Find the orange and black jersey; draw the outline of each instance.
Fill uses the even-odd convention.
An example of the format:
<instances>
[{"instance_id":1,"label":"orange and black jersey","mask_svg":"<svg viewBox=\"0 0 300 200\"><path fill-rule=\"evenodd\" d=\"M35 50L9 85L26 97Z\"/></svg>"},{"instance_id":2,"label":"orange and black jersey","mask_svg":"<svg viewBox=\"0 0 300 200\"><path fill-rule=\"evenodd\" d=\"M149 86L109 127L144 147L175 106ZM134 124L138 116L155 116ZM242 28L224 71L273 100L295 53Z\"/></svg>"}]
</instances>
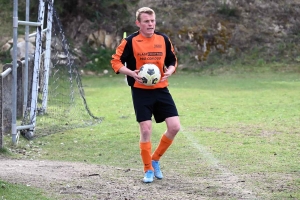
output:
<instances>
[{"instance_id":1,"label":"orange and black jersey","mask_svg":"<svg viewBox=\"0 0 300 200\"><path fill-rule=\"evenodd\" d=\"M113 70L117 73L119 73L120 68L126 65L128 69L133 70L140 70L141 66L147 63L155 64L160 70L163 77L164 74L164 66L168 67L173 65L173 66L177 67L177 59L174 50L174 48L169 38L165 35L156 31L151 38L145 37L137 31L126 38L123 39L118 47L117 46L116 52L112 57L111 63ZM128 85L138 88L148 89L163 88L168 86L168 80L160 82L153 86L146 86L135 81L133 77L127 76Z\"/></svg>"}]
</instances>

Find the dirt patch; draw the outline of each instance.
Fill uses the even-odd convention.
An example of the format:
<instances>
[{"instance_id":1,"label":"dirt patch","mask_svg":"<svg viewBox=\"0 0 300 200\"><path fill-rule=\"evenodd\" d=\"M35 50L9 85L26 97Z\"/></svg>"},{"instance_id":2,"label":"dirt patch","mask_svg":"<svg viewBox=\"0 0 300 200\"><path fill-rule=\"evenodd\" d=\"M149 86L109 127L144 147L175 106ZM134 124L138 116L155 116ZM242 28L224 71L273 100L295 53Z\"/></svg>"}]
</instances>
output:
<instances>
[{"instance_id":1,"label":"dirt patch","mask_svg":"<svg viewBox=\"0 0 300 200\"><path fill-rule=\"evenodd\" d=\"M150 184L144 184L141 180L143 176L141 170L131 169L125 169L102 165L96 165L83 163L40 160L30 160L8 159L0 156L0 179L13 183L18 183L26 185L30 187L41 188L48 194L56 199L103 199L107 200L118 199L130 200L141 199L163 199L167 200L186 199L256 199L255 194L251 191L246 189L245 181L241 180L233 174L220 171L211 177L204 178L202 177L187 177L173 172L175 171L164 171L164 180L156 180Z\"/></svg>"}]
</instances>

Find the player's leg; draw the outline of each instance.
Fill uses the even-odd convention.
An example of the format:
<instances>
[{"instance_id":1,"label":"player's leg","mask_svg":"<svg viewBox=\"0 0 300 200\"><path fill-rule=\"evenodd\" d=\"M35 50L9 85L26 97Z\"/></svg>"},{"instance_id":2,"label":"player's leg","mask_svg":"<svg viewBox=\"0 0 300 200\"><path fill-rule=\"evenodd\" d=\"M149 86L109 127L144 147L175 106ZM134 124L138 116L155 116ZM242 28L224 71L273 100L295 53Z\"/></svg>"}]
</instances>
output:
<instances>
[{"instance_id":1,"label":"player's leg","mask_svg":"<svg viewBox=\"0 0 300 200\"><path fill-rule=\"evenodd\" d=\"M152 166L152 156L151 158L152 147L150 139L151 139L152 127L152 122L151 120L147 120L139 123L140 127L140 154L143 162L145 175L143 179L144 182L147 183L151 183L153 180L154 174L154 170Z\"/></svg>"},{"instance_id":2,"label":"player's leg","mask_svg":"<svg viewBox=\"0 0 300 200\"><path fill-rule=\"evenodd\" d=\"M140 154L142 159L143 165L143 167L145 174L143 181L147 183L151 183L153 180L154 174L152 165L151 160L152 144L151 144L152 122L151 120L152 116L152 107L155 101L154 96L153 96L151 91L136 88L132 88L132 96L136 117L136 119L139 124L140 128Z\"/></svg>"},{"instance_id":3,"label":"player's leg","mask_svg":"<svg viewBox=\"0 0 300 200\"><path fill-rule=\"evenodd\" d=\"M160 142L157 148L153 154L152 159L155 160L159 160L160 158L165 152L172 143L177 133L179 132L180 128L180 123L178 115L173 117L170 117L165 119L167 125L167 129L165 133L162 136L160 140Z\"/></svg>"},{"instance_id":4,"label":"player's leg","mask_svg":"<svg viewBox=\"0 0 300 200\"><path fill-rule=\"evenodd\" d=\"M178 112L174 101L167 87L162 89L158 90L156 95L158 98L157 100L158 102L154 108L153 113L155 119L157 123L159 123L165 121L166 125L167 125L167 129L163 135L162 136L159 144L157 148L154 152L152 156L152 160L154 160L158 161L160 158L165 152L171 144L177 133L179 132L180 128L180 122Z\"/></svg>"},{"instance_id":5,"label":"player's leg","mask_svg":"<svg viewBox=\"0 0 300 200\"><path fill-rule=\"evenodd\" d=\"M152 165L154 169L154 176L160 179L163 178L162 171L161 173L159 161L160 159L171 145L177 133L179 132L180 128L180 121L178 116L178 112L174 101L168 89L169 88L164 88L160 90L157 90L158 94L156 94L158 103L155 105L157 105L154 109L154 110L153 114L156 121L158 123L165 121L166 125L167 125L167 129L161 138L158 146L152 155Z\"/></svg>"},{"instance_id":6,"label":"player's leg","mask_svg":"<svg viewBox=\"0 0 300 200\"><path fill-rule=\"evenodd\" d=\"M152 156L152 160L156 160L156 161L160 160L161 155L162 156L172 143L177 133L179 132L180 128L180 121L178 116L175 116L167 118L165 120L167 126L167 130L166 131L162 136L160 140L160 142L157 148L154 152Z\"/></svg>"},{"instance_id":7,"label":"player's leg","mask_svg":"<svg viewBox=\"0 0 300 200\"><path fill-rule=\"evenodd\" d=\"M178 116L172 116L174 117L169 117L165 119L166 125L167 125L167 129L165 133L165 136L171 140L173 140L179 131L180 129L180 121Z\"/></svg>"},{"instance_id":8,"label":"player's leg","mask_svg":"<svg viewBox=\"0 0 300 200\"><path fill-rule=\"evenodd\" d=\"M153 105L155 101L155 100L151 90L146 90L132 87L131 89L132 93L132 98L136 116L136 119L139 124L140 130L140 152L144 166L144 171L153 170L151 163L151 144L152 122L151 120L152 116Z\"/></svg>"},{"instance_id":9,"label":"player's leg","mask_svg":"<svg viewBox=\"0 0 300 200\"><path fill-rule=\"evenodd\" d=\"M152 156L152 166L154 169L154 174L156 178L161 179L163 178L163 175L160 168L160 164L159 161L161 157L171 145L176 135L179 132L180 128L180 124L178 115L173 117L170 117L165 119L167 125L167 129L165 133L163 134L161 138L158 146L154 152Z\"/></svg>"},{"instance_id":10,"label":"player's leg","mask_svg":"<svg viewBox=\"0 0 300 200\"><path fill-rule=\"evenodd\" d=\"M140 131L140 142L149 142L151 138L152 128L152 121L150 120L145 120L147 121L143 121L139 123Z\"/></svg>"},{"instance_id":11,"label":"player's leg","mask_svg":"<svg viewBox=\"0 0 300 200\"><path fill-rule=\"evenodd\" d=\"M152 149L152 145L150 140L152 131L152 122L151 120L147 120L139 123L140 127L140 152L144 166L144 171L153 170L153 168L151 164L151 159L152 161L151 155Z\"/></svg>"}]
</instances>

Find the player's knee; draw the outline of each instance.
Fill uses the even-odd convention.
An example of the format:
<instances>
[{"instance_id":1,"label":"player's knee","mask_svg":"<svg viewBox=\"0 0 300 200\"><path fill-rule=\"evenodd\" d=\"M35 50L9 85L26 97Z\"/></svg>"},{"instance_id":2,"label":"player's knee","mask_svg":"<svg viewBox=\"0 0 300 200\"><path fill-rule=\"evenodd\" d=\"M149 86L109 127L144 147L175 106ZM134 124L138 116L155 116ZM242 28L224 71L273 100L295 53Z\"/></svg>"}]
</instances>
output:
<instances>
[{"instance_id":1,"label":"player's knee","mask_svg":"<svg viewBox=\"0 0 300 200\"><path fill-rule=\"evenodd\" d=\"M151 134L151 130L147 129L143 129L140 131L142 135L147 136Z\"/></svg>"},{"instance_id":2,"label":"player's knee","mask_svg":"<svg viewBox=\"0 0 300 200\"><path fill-rule=\"evenodd\" d=\"M140 131L142 136L147 137L150 135L151 135L151 126L144 124L140 124Z\"/></svg>"},{"instance_id":3,"label":"player's knee","mask_svg":"<svg viewBox=\"0 0 300 200\"><path fill-rule=\"evenodd\" d=\"M151 137L151 131L147 130L145 131L141 131L140 134L140 140L143 142L149 142Z\"/></svg>"},{"instance_id":4,"label":"player's knee","mask_svg":"<svg viewBox=\"0 0 300 200\"><path fill-rule=\"evenodd\" d=\"M176 134L180 131L180 124L175 124L171 126L170 126L168 131L173 134L175 135Z\"/></svg>"}]
</instances>

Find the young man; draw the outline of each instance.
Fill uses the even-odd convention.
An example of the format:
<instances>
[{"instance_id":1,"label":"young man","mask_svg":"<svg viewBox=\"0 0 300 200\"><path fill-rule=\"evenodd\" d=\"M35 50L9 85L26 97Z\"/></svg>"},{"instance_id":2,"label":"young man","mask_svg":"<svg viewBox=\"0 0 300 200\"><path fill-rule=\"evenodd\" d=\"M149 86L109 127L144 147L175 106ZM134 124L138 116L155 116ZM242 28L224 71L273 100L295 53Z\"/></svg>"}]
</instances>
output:
<instances>
[{"instance_id":1,"label":"young man","mask_svg":"<svg viewBox=\"0 0 300 200\"><path fill-rule=\"evenodd\" d=\"M177 109L168 88L168 79L175 71L177 64L177 59L175 55L174 49L169 39L166 35L156 32L155 29L156 22L155 13L151 8L143 7L136 11L136 24L140 29L121 41L121 44L117 47L116 52L112 57L111 64L114 71L126 75L128 84L131 88L132 98L136 116L136 119L139 124L140 130L140 153L144 166L144 170L145 174L143 180L146 183L151 183L155 177L159 179L164 178L160 169L159 160L171 144L180 129L180 123ZM152 63L159 67L162 75L160 82L153 86L149 86L143 85L141 77L138 74L139 69L146 63ZM157 124L166 121L167 129L162 136L159 144L155 151L151 155L152 149L151 141L152 125L152 114Z\"/></svg>"}]
</instances>

